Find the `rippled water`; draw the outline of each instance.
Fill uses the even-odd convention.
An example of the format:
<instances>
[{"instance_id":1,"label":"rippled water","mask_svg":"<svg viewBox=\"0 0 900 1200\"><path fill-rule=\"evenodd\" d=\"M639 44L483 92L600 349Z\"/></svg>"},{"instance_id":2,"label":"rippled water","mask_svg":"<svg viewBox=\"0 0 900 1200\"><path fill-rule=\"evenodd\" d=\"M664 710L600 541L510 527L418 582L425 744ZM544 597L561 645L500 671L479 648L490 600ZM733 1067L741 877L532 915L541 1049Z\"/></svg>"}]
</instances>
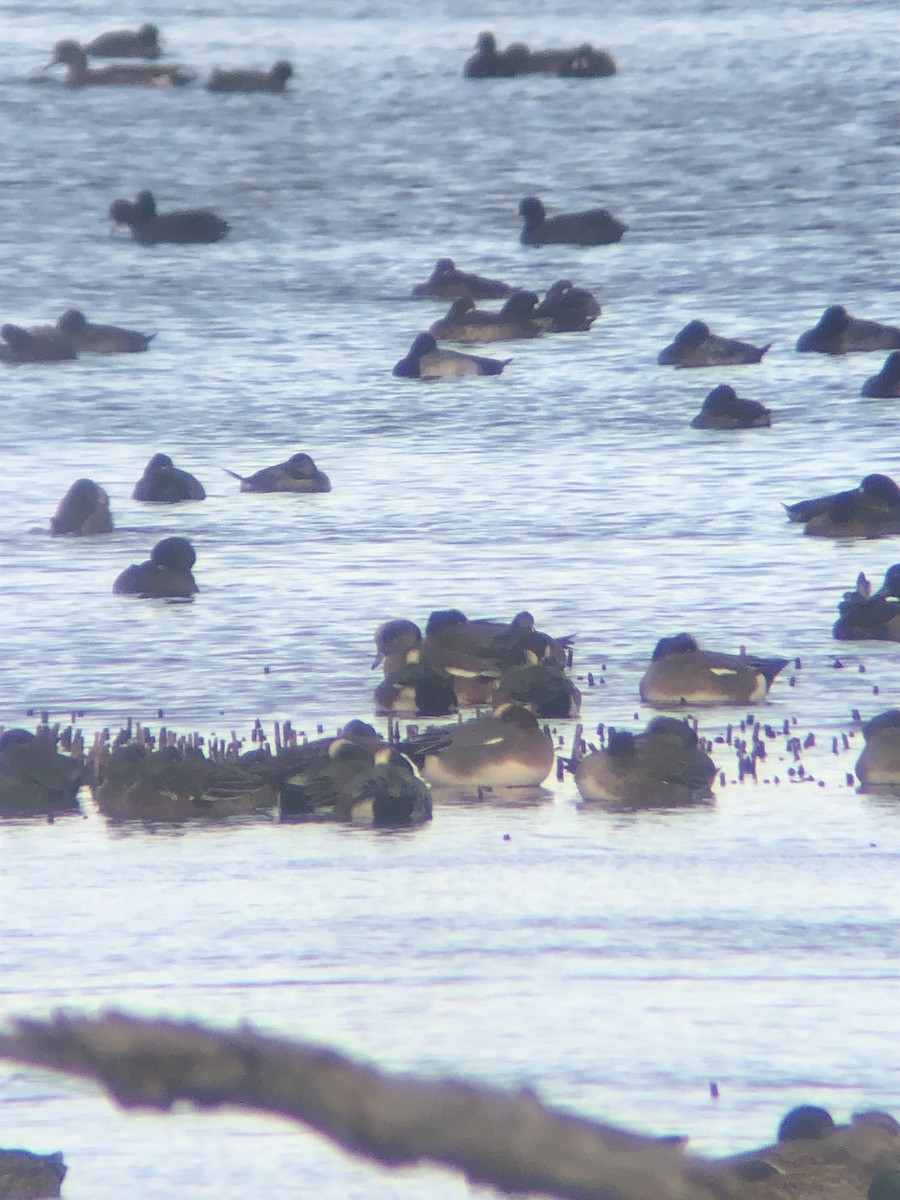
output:
<instances>
[{"instance_id":1,"label":"rippled water","mask_svg":"<svg viewBox=\"0 0 900 1200\"><path fill-rule=\"evenodd\" d=\"M545 1099L645 1130L687 1132L702 1153L765 1141L791 1103L818 1100L843 1118L855 1106L896 1108L899 807L855 792L848 780L861 740L852 719L898 702L892 645L837 646L829 636L837 601L861 568L876 579L899 554L895 543L805 540L779 504L852 484L870 470L897 474L894 402L858 398L883 355L797 356L793 344L829 304L898 324L896 14L889 4L610 4L589 24L578 7L437 5L427 19L405 0L298 16L279 0L258 0L236 15L214 5L183 12L162 2L121 14L69 0L49 8L10 4L0 51L2 318L26 325L53 320L67 307L159 335L147 355L1 370L3 625L0 722L28 725L28 710L77 711L87 733L126 716L217 734L288 716L309 732L371 713L371 632L380 621L456 604L472 615L506 617L527 605L544 629L577 635L576 673L599 681L585 696L584 721L643 726L636 686L657 637L688 628L705 644L800 658L757 717L817 740L796 764L779 731L759 783L737 784L733 749L715 749L725 779L714 804L677 812L615 814L580 810L569 780L521 803L438 801L432 826L405 834L255 824L169 831L110 830L86 803L87 819L2 827L0 998L4 1015L115 1006L318 1039L391 1067L534 1086ZM451 1197L469 1189L446 1173L370 1171L284 1123L236 1115L122 1116L90 1088L17 1069L0 1075L2 1142L67 1153L69 1198L233 1194ZM503 377L422 384L391 378L390 367L445 306L407 298L444 254L467 268L541 290L564 275L597 292L605 312L592 333L513 344ZM66 89L42 67L55 39L147 20L160 24L173 57L201 69L292 59L299 74L285 96L216 96L201 90ZM619 61L615 79L463 81L461 66L482 27L539 46L594 40ZM163 208L209 204L233 224L218 246L145 249L106 231L109 202L151 186ZM113 577L171 531L193 538L201 594L192 606L133 602L110 594ZM523 249L515 206L534 192L555 212L603 204L630 226L616 247ZM714 372L658 368L656 353L694 316L726 335L775 344L761 365ZM70 482L87 474L111 493L116 532L83 542L49 539L46 522ZM242 496L223 466L246 474L304 448L333 479L330 496ZM207 501L157 510L127 498L147 458L164 450L205 482ZM774 409L774 427L741 435L688 429L705 394L722 381ZM702 713L701 731L715 737L742 714Z\"/></svg>"}]
</instances>

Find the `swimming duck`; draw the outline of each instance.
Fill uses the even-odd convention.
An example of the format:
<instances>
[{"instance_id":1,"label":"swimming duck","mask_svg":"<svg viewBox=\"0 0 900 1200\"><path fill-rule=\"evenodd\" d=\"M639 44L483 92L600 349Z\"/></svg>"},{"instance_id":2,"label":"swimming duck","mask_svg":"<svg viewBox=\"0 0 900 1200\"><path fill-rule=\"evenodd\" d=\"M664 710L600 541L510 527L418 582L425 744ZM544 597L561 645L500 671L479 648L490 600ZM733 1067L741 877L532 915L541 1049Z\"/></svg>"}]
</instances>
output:
<instances>
[{"instance_id":1,"label":"swimming duck","mask_svg":"<svg viewBox=\"0 0 900 1200\"><path fill-rule=\"evenodd\" d=\"M81 478L74 482L61 500L50 522L50 536L86 536L110 532L114 528L106 491L91 479Z\"/></svg>"},{"instance_id":2,"label":"swimming duck","mask_svg":"<svg viewBox=\"0 0 900 1200\"><path fill-rule=\"evenodd\" d=\"M106 32L85 43L83 48L88 56L122 58L132 57L154 59L160 57L161 51L159 30L155 24L145 23L135 30L115 30Z\"/></svg>"},{"instance_id":3,"label":"swimming duck","mask_svg":"<svg viewBox=\"0 0 900 1200\"><path fill-rule=\"evenodd\" d=\"M771 412L759 402L740 398L730 385L719 385L708 394L704 401L700 411L690 422L691 428L723 430L769 427L771 423Z\"/></svg>"},{"instance_id":4,"label":"swimming duck","mask_svg":"<svg viewBox=\"0 0 900 1200\"><path fill-rule=\"evenodd\" d=\"M893 398L900 397L900 351L895 351L889 355L879 372L865 381L861 390L861 396L868 398Z\"/></svg>"},{"instance_id":5,"label":"swimming duck","mask_svg":"<svg viewBox=\"0 0 900 1200\"><path fill-rule=\"evenodd\" d=\"M549 732L543 730L532 712L518 705L510 704L499 707L492 715L479 717L453 725L436 727L420 737L400 744L400 749L418 765L425 780L435 786L502 787L539 786L551 771L554 759L554 747Z\"/></svg>"},{"instance_id":6,"label":"swimming duck","mask_svg":"<svg viewBox=\"0 0 900 1200\"><path fill-rule=\"evenodd\" d=\"M406 357L395 364L392 372L394 376L406 378L430 379L453 376L499 375L512 359L499 360L465 354L461 352L437 348L436 338L430 333L424 332L417 335Z\"/></svg>"},{"instance_id":7,"label":"swimming duck","mask_svg":"<svg viewBox=\"0 0 900 1200\"><path fill-rule=\"evenodd\" d=\"M4 340L0 344L0 360L12 363L37 363L67 361L77 358L77 353L70 343L49 327L39 327L30 331L16 325L8 323L0 327L0 336Z\"/></svg>"},{"instance_id":8,"label":"swimming duck","mask_svg":"<svg viewBox=\"0 0 900 1200\"><path fill-rule=\"evenodd\" d=\"M844 593L843 598L838 607L840 615L833 628L833 637L839 640L873 640L900 641L900 563L888 568L881 586L873 595L871 584L863 572L858 575L855 589Z\"/></svg>"},{"instance_id":9,"label":"swimming duck","mask_svg":"<svg viewBox=\"0 0 900 1200\"><path fill-rule=\"evenodd\" d=\"M240 492L270 493L275 492L320 493L330 492L331 486L328 476L317 468L312 458L307 453L299 452L284 462L258 471L249 477L244 477L226 468L226 473L241 482Z\"/></svg>"},{"instance_id":10,"label":"swimming duck","mask_svg":"<svg viewBox=\"0 0 900 1200\"><path fill-rule=\"evenodd\" d=\"M284 91L286 83L294 74L291 64L284 60L279 60L267 71L243 69L237 70L223 70L215 67L205 85L206 89L212 92L229 93L279 93Z\"/></svg>"},{"instance_id":11,"label":"swimming duck","mask_svg":"<svg viewBox=\"0 0 900 1200\"><path fill-rule=\"evenodd\" d=\"M414 647L407 651L405 661L397 670L385 675L383 682L376 687L374 694L375 710L379 715L400 714L429 717L450 715L456 712L458 708L453 676L445 670L437 668L423 661L420 648Z\"/></svg>"},{"instance_id":12,"label":"swimming duck","mask_svg":"<svg viewBox=\"0 0 900 1200\"><path fill-rule=\"evenodd\" d=\"M592 293L585 289L575 287L569 279L562 279L553 283L534 312L534 318L547 332L566 332L587 331L601 314L601 307Z\"/></svg>"},{"instance_id":13,"label":"swimming duck","mask_svg":"<svg viewBox=\"0 0 900 1200\"><path fill-rule=\"evenodd\" d=\"M865 476L857 487L784 506L790 521L794 523L807 523L816 517L827 513L836 502L848 502L883 513L900 508L900 488L889 476L875 473Z\"/></svg>"},{"instance_id":14,"label":"swimming duck","mask_svg":"<svg viewBox=\"0 0 900 1200\"><path fill-rule=\"evenodd\" d=\"M150 190L143 190L137 194L134 203L120 198L111 203L109 214L114 230L117 225L127 225L130 229L133 240L144 245L156 245L162 243L185 244L205 244L217 242L226 236L230 228L227 222L211 210L205 209L176 210L166 213L157 213L155 200Z\"/></svg>"},{"instance_id":15,"label":"swimming duck","mask_svg":"<svg viewBox=\"0 0 900 1200\"><path fill-rule=\"evenodd\" d=\"M669 717L655 717L642 733L635 735L627 731L610 730L606 747L578 760L574 768L575 782L583 801L611 801L625 804L650 805L683 804L710 797L717 769L712 759L700 748L695 730L685 721Z\"/></svg>"},{"instance_id":16,"label":"swimming duck","mask_svg":"<svg viewBox=\"0 0 900 1200\"><path fill-rule=\"evenodd\" d=\"M842 305L833 305L826 309L815 327L803 333L797 341L796 348L798 352L814 352L835 355L857 352L897 349L900 345L900 329L869 320L852 317Z\"/></svg>"},{"instance_id":17,"label":"swimming duck","mask_svg":"<svg viewBox=\"0 0 900 1200\"><path fill-rule=\"evenodd\" d=\"M763 658L746 654L734 655L701 650L693 637L685 632L677 635L660 639L654 650L651 661L640 683L640 697L643 702L660 707L678 707L686 705L742 704L764 700L774 679L790 660L782 658Z\"/></svg>"},{"instance_id":18,"label":"swimming duck","mask_svg":"<svg viewBox=\"0 0 900 1200\"><path fill-rule=\"evenodd\" d=\"M467 78L511 77L518 73L516 66L512 63L507 55L499 50L495 34L485 31L478 34L475 53L465 62L463 74Z\"/></svg>"},{"instance_id":19,"label":"swimming duck","mask_svg":"<svg viewBox=\"0 0 900 1200\"><path fill-rule=\"evenodd\" d=\"M892 480L884 476L867 476L858 489L838 494L806 520L804 534L810 536L839 538L844 537L876 538L900 533L900 490Z\"/></svg>"},{"instance_id":20,"label":"swimming duck","mask_svg":"<svg viewBox=\"0 0 900 1200\"><path fill-rule=\"evenodd\" d=\"M205 499L206 494L202 484L190 473L174 466L171 457L165 454L158 453L153 455L147 464L141 477L134 486L131 498L139 501L159 503L172 503Z\"/></svg>"},{"instance_id":21,"label":"swimming duck","mask_svg":"<svg viewBox=\"0 0 900 1200\"><path fill-rule=\"evenodd\" d=\"M548 244L566 244L584 246L604 245L619 242L628 227L613 217L607 209L596 209L547 217L544 205L538 198L531 196L520 201L519 212L525 223L519 239L523 245L540 246Z\"/></svg>"},{"instance_id":22,"label":"swimming duck","mask_svg":"<svg viewBox=\"0 0 900 1200\"><path fill-rule=\"evenodd\" d=\"M196 78L195 73L175 64L136 65L132 64L115 64L98 68L88 68L86 50L75 41L66 39L56 43L46 69L62 63L67 66L66 84L71 87L80 87L89 85L171 87L186 85Z\"/></svg>"},{"instance_id":23,"label":"swimming duck","mask_svg":"<svg viewBox=\"0 0 900 1200\"><path fill-rule=\"evenodd\" d=\"M672 343L661 351L658 357L658 364L691 368L759 363L772 344L758 347L737 340L725 338L711 333L708 324L698 320L692 320L678 333Z\"/></svg>"},{"instance_id":24,"label":"swimming duck","mask_svg":"<svg viewBox=\"0 0 900 1200\"><path fill-rule=\"evenodd\" d=\"M211 820L250 814L275 807L277 798L274 788L259 776L230 761L220 762L206 758L198 749L164 746L154 750L143 743L131 741L114 747L93 748L89 755L89 765L92 773L91 790L102 814L113 821L178 822L200 819Z\"/></svg>"},{"instance_id":25,"label":"swimming duck","mask_svg":"<svg viewBox=\"0 0 900 1200\"><path fill-rule=\"evenodd\" d=\"M450 340L466 343L496 341L540 337L543 331L532 318L538 297L534 292L516 291L505 303L498 313L476 309L474 301L468 298L456 299L447 314L431 326L429 331L435 339Z\"/></svg>"},{"instance_id":26,"label":"swimming duck","mask_svg":"<svg viewBox=\"0 0 900 1200\"><path fill-rule=\"evenodd\" d=\"M50 729L40 729L37 736L22 728L11 728L0 733L0 817L48 815L80 811L77 796L82 779L82 764L74 758L58 753L56 738Z\"/></svg>"},{"instance_id":27,"label":"swimming duck","mask_svg":"<svg viewBox=\"0 0 900 1200\"><path fill-rule=\"evenodd\" d=\"M541 719L564 719L579 715L582 693L557 663L536 661L509 667L497 679L492 702L495 708L502 704L513 702L527 708Z\"/></svg>"},{"instance_id":28,"label":"swimming duck","mask_svg":"<svg viewBox=\"0 0 900 1200\"><path fill-rule=\"evenodd\" d=\"M148 335L135 331L111 325L89 323L82 311L72 309L62 313L56 324L56 328L60 335L72 345L77 352L101 354L120 353L133 353L146 351L155 334Z\"/></svg>"},{"instance_id":29,"label":"swimming duck","mask_svg":"<svg viewBox=\"0 0 900 1200\"><path fill-rule=\"evenodd\" d=\"M455 299L468 298L475 300L484 299L504 299L510 296L515 289L500 281L490 279L457 269L452 258L443 258L438 260L430 277L423 283L415 285L412 290L412 295L419 298Z\"/></svg>"},{"instance_id":30,"label":"swimming duck","mask_svg":"<svg viewBox=\"0 0 900 1200\"><path fill-rule=\"evenodd\" d=\"M192 568L196 561L196 554L190 542L185 538L174 536L160 540L153 548L150 559L138 564L132 564L115 579L112 590L114 594L136 595L142 598L190 598L199 591L192 573Z\"/></svg>"}]
</instances>

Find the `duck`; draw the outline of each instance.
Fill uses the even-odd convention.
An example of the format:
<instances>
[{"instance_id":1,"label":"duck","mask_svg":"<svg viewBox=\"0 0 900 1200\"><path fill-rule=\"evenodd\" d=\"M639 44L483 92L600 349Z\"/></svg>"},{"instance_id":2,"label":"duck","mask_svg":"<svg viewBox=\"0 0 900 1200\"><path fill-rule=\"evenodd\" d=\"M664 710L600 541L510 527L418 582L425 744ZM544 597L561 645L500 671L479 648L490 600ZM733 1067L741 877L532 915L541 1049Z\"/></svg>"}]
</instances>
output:
<instances>
[{"instance_id":1,"label":"duck","mask_svg":"<svg viewBox=\"0 0 900 1200\"><path fill-rule=\"evenodd\" d=\"M596 48L587 42L568 52L558 67L556 74L564 78L602 78L611 77L617 74L617 65L611 54L605 50Z\"/></svg>"},{"instance_id":2,"label":"duck","mask_svg":"<svg viewBox=\"0 0 900 1200\"><path fill-rule=\"evenodd\" d=\"M533 713L520 705L507 704L499 706L492 715L482 716L452 725L435 727L420 737L400 743L398 748L418 766L424 779L433 786L466 787L534 787L542 784L551 771L554 760L553 741L548 731L542 729Z\"/></svg>"},{"instance_id":3,"label":"duck","mask_svg":"<svg viewBox=\"0 0 900 1200\"><path fill-rule=\"evenodd\" d=\"M81 785L83 773L82 763L77 758L58 753L56 735L47 727L40 727L37 735L19 727L0 731L0 817L21 817L80 812L77 794Z\"/></svg>"},{"instance_id":4,"label":"duck","mask_svg":"<svg viewBox=\"0 0 900 1200\"><path fill-rule=\"evenodd\" d=\"M111 532L113 525L108 494L102 487L89 478L80 478L73 483L59 503L50 523L50 535L54 537L61 536L87 536Z\"/></svg>"},{"instance_id":5,"label":"duck","mask_svg":"<svg viewBox=\"0 0 900 1200\"><path fill-rule=\"evenodd\" d=\"M549 244L565 244L583 246L607 245L620 241L628 227L619 221L606 209L596 209L547 217L544 205L538 197L528 196L520 202L519 213L525 223L519 239L522 244L532 246L541 246Z\"/></svg>"},{"instance_id":6,"label":"duck","mask_svg":"<svg viewBox=\"0 0 900 1200\"><path fill-rule=\"evenodd\" d=\"M900 503L893 493L893 481L888 480L892 487L885 486L879 490L874 487L865 492L858 490L837 495L829 504L806 521L803 533L808 536L836 538L856 537L873 538L900 534Z\"/></svg>"},{"instance_id":7,"label":"duck","mask_svg":"<svg viewBox=\"0 0 900 1200\"><path fill-rule=\"evenodd\" d=\"M836 502L847 503L884 513L900 508L900 488L891 477L878 473L873 473L864 477L857 487L810 499L784 505L789 521L804 524L823 514L827 514Z\"/></svg>"},{"instance_id":8,"label":"duck","mask_svg":"<svg viewBox=\"0 0 900 1200\"><path fill-rule=\"evenodd\" d=\"M491 632L486 629L487 622L469 622L460 610L443 610L430 615L425 638L419 626L408 619L395 619L382 623L375 631L376 655L371 667L383 666L385 680L408 679L409 663L419 663L424 670L450 677L457 706L474 706L492 703L495 682L502 671L486 650L494 636L506 627L497 624ZM433 678L426 686L429 703L443 691ZM390 698L391 693L387 689L376 692L384 703Z\"/></svg>"},{"instance_id":9,"label":"duck","mask_svg":"<svg viewBox=\"0 0 900 1200\"><path fill-rule=\"evenodd\" d=\"M327 475L319 470L311 457L307 453L300 452L293 455L284 462L258 471L249 477L245 477L225 468L227 474L240 481L240 492L270 493L275 492L312 493L326 493L331 491L331 484Z\"/></svg>"},{"instance_id":10,"label":"duck","mask_svg":"<svg viewBox=\"0 0 900 1200\"><path fill-rule=\"evenodd\" d=\"M451 715L457 711L458 706L453 677L448 671L437 668L423 661L420 647L414 647L407 651L404 664L385 676L374 692L375 711L379 715L402 715L431 717Z\"/></svg>"},{"instance_id":11,"label":"duck","mask_svg":"<svg viewBox=\"0 0 900 1200\"><path fill-rule=\"evenodd\" d=\"M713 334L706 323L698 320L692 320L678 332L673 342L659 353L657 362L661 365L691 368L759 363L770 348L771 343L758 347L751 344Z\"/></svg>"},{"instance_id":12,"label":"duck","mask_svg":"<svg viewBox=\"0 0 900 1200\"><path fill-rule=\"evenodd\" d=\"M429 332L435 339L450 340L464 343L485 342L541 337L543 331L532 317L537 303L537 293L522 290L513 293L497 313L476 309L474 301L467 297L454 300L447 314L432 325Z\"/></svg>"},{"instance_id":13,"label":"duck","mask_svg":"<svg viewBox=\"0 0 900 1200\"><path fill-rule=\"evenodd\" d=\"M149 560L129 566L114 581L112 593L122 595L135 595L141 598L189 599L199 591L191 571L196 561L196 554L190 542L183 537L173 536L162 539L154 545Z\"/></svg>"},{"instance_id":14,"label":"duck","mask_svg":"<svg viewBox=\"0 0 900 1200\"><path fill-rule=\"evenodd\" d=\"M863 572L858 575L855 588L844 593L843 598L838 607L839 616L832 630L834 638L840 640L865 640L900 641L900 564L895 564L887 569L882 586L873 594L871 584Z\"/></svg>"},{"instance_id":15,"label":"duck","mask_svg":"<svg viewBox=\"0 0 900 1200\"><path fill-rule=\"evenodd\" d=\"M12 363L41 363L67 361L77 358L77 353L73 346L50 327L38 327L32 330L27 330L15 324L7 323L0 327L0 360Z\"/></svg>"},{"instance_id":16,"label":"duck","mask_svg":"<svg viewBox=\"0 0 900 1200\"><path fill-rule=\"evenodd\" d=\"M141 190L132 202L119 198L110 205L109 214L114 230L119 225L129 226L133 240L143 245L156 245L161 243L184 244L207 244L214 243L224 238L230 230L228 222L209 209L176 210L166 213L157 213L154 195L148 190Z\"/></svg>"},{"instance_id":17,"label":"duck","mask_svg":"<svg viewBox=\"0 0 900 1200\"><path fill-rule=\"evenodd\" d=\"M428 332L422 332L416 336L406 356L395 364L392 374L404 378L427 379L455 376L499 375L512 359L501 360L470 355L460 352L438 348L434 336Z\"/></svg>"},{"instance_id":18,"label":"duck","mask_svg":"<svg viewBox=\"0 0 900 1200\"><path fill-rule=\"evenodd\" d=\"M0 1149L0 1173L7 1196L18 1197L22 1200L33 1197L59 1197L62 1184L68 1170L61 1151L44 1155L32 1153L23 1149Z\"/></svg>"},{"instance_id":19,"label":"duck","mask_svg":"<svg viewBox=\"0 0 900 1200\"><path fill-rule=\"evenodd\" d=\"M84 313L79 310L71 309L64 312L56 321L56 331L78 352L100 354L145 352L156 334L147 335L133 330L110 325L88 323Z\"/></svg>"},{"instance_id":20,"label":"duck","mask_svg":"<svg viewBox=\"0 0 900 1200\"><path fill-rule=\"evenodd\" d=\"M204 86L208 91L223 93L280 93L284 91L286 83L294 74L292 65L285 60L279 60L267 71L244 69L223 70L218 68L214 68Z\"/></svg>"},{"instance_id":21,"label":"duck","mask_svg":"<svg viewBox=\"0 0 900 1200\"><path fill-rule=\"evenodd\" d=\"M771 411L759 402L740 398L732 386L723 384L716 387L707 395L699 412L690 423L691 428L705 429L726 430L771 427Z\"/></svg>"},{"instance_id":22,"label":"duck","mask_svg":"<svg viewBox=\"0 0 900 1200\"><path fill-rule=\"evenodd\" d=\"M832 305L824 311L816 326L802 334L795 345L798 352L813 352L833 355L880 350L894 350L900 347L900 329L870 320L855 318L841 305Z\"/></svg>"},{"instance_id":23,"label":"duck","mask_svg":"<svg viewBox=\"0 0 900 1200\"><path fill-rule=\"evenodd\" d=\"M86 43L83 48L88 56L93 57L127 58L132 57L154 59L159 58L162 52L158 27L151 23L145 23L135 30L122 29L104 32Z\"/></svg>"},{"instance_id":24,"label":"duck","mask_svg":"<svg viewBox=\"0 0 900 1200\"><path fill-rule=\"evenodd\" d=\"M643 702L659 707L678 707L686 705L746 704L765 700L774 679L790 660L776 657L759 657L742 653L737 655L701 650L694 637L685 632L674 636L661 638L654 649L651 661L640 683L640 697Z\"/></svg>"},{"instance_id":25,"label":"duck","mask_svg":"<svg viewBox=\"0 0 900 1200\"><path fill-rule=\"evenodd\" d=\"M569 48L555 48L533 51L522 43L514 43L508 49L507 54L516 67L516 74L548 74L566 77L591 77L610 76L616 74L616 63L606 51L598 50L588 43Z\"/></svg>"},{"instance_id":26,"label":"duck","mask_svg":"<svg viewBox=\"0 0 900 1200\"><path fill-rule=\"evenodd\" d=\"M863 725L865 745L855 765L856 774L863 790L875 787L897 789L900 785L900 709L889 709L877 715Z\"/></svg>"},{"instance_id":27,"label":"duck","mask_svg":"<svg viewBox=\"0 0 900 1200\"><path fill-rule=\"evenodd\" d=\"M576 287L567 279L561 279L552 284L539 304L534 311L534 319L548 332L584 332L589 330L595 321L601 314L601 308L595 296L588 290Z\"/></svg>"},{"instance_id":28,"label":"duck","mask_svg":"<svg viewBox=\"0 0 900 1200\"><path fill-rule=\"evenodd\" d=\"M580 711L582 693L560 665L552 662L531 661L506 668L497 680L493 692L492 703L495 708L503 704L512 702L526 707L541 719L564 719L576 717Z\"/></svg>"},{"instance_id":29,"label":"duck","mask_svg":"<svg viewBox=\"0 0 900 1200\"><path fill-rule=\"evenodd\" d=\"M86 50L74 40L66 39L56 43L45 70L61 63L67 66L66 84L71 87L94 86L130 86L173 87L184 86L197 78L195 73L176 64L157 64L151 65L117 64L96 68L88 68Z\"/></svg>"},{"instance_id":30,"label":"duck","mask_svg":"<svg viewBox=\"0 0 900 1200\"><path fill-rule=\"evenodd\" d=\"M373 670L383 664L384 677L387 678L401 671L407 665L409 653L421 647L423 638L421 628L409 619L391 619L379 625L375 632L376 655L371 665Z\"/></svg>"},{"instance_id":31,"label":"duck","mask_svg":"<svg viewBox=\"0 0 900 1200\"><path fill-rule=\"evenodd\" d=\"M184 501L197 501L205 499L206 493L202 484L192 474L175 466L170 456L162 453L155 453L147 463L141 477L136 483L132 492L132 499L145 502L162 503L176 503Z\"/></svg>"},{"instance_id":32,"label":"duck","mask_svg":"<svg viewBox=\"0 0 900 1200\"><path fill-rule=\"evenodd\" d=\"M280 821L284 822L334 818L336 807L357 779L374 768L376 752L387 744L372 726L362 721L355 720L348 723L336 737L326 737L294 748L266 764L266 773L276 781Z\"/></svg>"},{"instance_id":33,"label":"duck","mask_svg":"<svg viewBox=\"0 0 900 1200\"><path fill-rule=\"evenodd\" d=\"M465 78L484 78L511 77L518 73L515 66L506 53L500 51L494 33L484 30L477 36L475 53L464 63L463 74Z\"/></svg>"},{"instance_id":34,"label":"duck","mask_svg":"<svg viewBox=\"0 0 900 1200\"><path fill-rule=\"evenodd\" d=\"M394 747L382 746L375 750L371 767L362 771L340 790L333 808L337 820L357 824L364 823L379 828L392 828L423 824L432 819L431 791L410 760Z\"/></svg>"},{"instance_id":35,"label":"duck","mask_svg":"<svg viewBox=\"0 0 900 1200\"><path fill-rule=\"evenodd\" d=\"M610 729L606 747L578 759L574 767L575 784L584 801L609 801L629 805L660 805L687 804L712 797L711 787L717 772L715 762L701 749L695 729L685 721L676 718L660 716L650 721L645 730L639 734Z\"/></svg>"},{"instance_id":36,"label":"duck","mask_svg":"<svg viewBox=\"0 0 900 1200\"><path fill-rule=\"evenodd\" d=\"M88 755L92 793L102 814L109 820L176 823L200 819L208 821L247 815L274 808L277 802L276 792L270 783L232 761L219 762L205 757L198 748L164 745L156 749L142 742L130 741L112 747L100 742Z\"/></svg>"},{"instance_id":37,"label":"duck","mask_svg":"<svg viewBox=\"0 0 900 1200\"><path fill-rule=\"evenodd\" d=\"M861 395L866 398L895 398L900 397L900 351L895 351L888 356L880 371L875 375L868 378L862 385Z\"/></svg>"},{"instance_id":38,"label":"duck","mask_svg":"<svg viewBox=\"0 0 900 1200\"><path fill-rule=\"evenodd\" d=\"M503 282L460 270L456 267L453 258L440 258L437 262L428 280L413 287L412 295L417 298L431 298L449 300L464 298L475 300L488 299L505 299L512 295L514 288Z\"/></svg>"}]
</instances>

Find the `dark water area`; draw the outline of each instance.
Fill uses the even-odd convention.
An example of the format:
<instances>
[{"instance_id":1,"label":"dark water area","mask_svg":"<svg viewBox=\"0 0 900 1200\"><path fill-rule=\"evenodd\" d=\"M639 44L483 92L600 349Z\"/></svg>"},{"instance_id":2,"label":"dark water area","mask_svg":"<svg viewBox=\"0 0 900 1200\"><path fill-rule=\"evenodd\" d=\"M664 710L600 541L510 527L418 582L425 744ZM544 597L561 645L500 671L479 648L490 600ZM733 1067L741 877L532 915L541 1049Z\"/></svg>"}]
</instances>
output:
<instances>
[{"instance_id":1,"label":"dark water area","mask_svg":"<svg viewBox=\"0 0 900 1200\"><path fill-rule=\"evenodd\" d=\"M0 827L0 1001L3 1016L116 1007L316 1039L392 1068L534 1087L543 1100L653 1133L687 1133L700 1154L764 1143L793 1103L897 1110L900 805L854 790L859 722L898 702L896 647L832 641L837 602L861 570L876 581L900 554L897 542L806 539L780 505L854 485L869 471L898 475L896 401L860 399L885 354L797 355L793 345L830 304L900 325L896 11L888 4L613 3L588 18L575 6L356 4L316 10L258 1L240 10L158 4L112 14L98 4L6 5L0 47L0 263L4 322L50 324L67 308L158 335L147 354L0 368L2 529L0 724L32 726L42 709L91 733L129 717L219 736L288 717L311 734L372 713L372 632L381 621L449 606L502 619L527 606L545 630L574 634L585 725L644 726L637 685L657 638L687 628L706 646L792 658L756 715L775 731L759 781L738 783L734 748L718 743L716 800L691 809L616 814L582 807L570 778L528 798L436 796L431 826L403 833L259 823L154 830L108 827L85 796L85 818ZM471 1190L447 1173L371 1171L286 1124L238 1114L123 1115L89 1087L22 1069L0 1072L2 1143L66 1152L68 1200L236 1194L451 1198ZM420 383L391 377L391 367L447 306L409 297L439 259L542 292L563 276L596 292L604 311L592 330L487 348L513 360L501 377ZM150 20L161 26L169 58L199 70L292 60L297 74L284 95L221 96L202 89L65 88L61 68L41 71L55 41ZM482 28L536 47L594 41L618 61L614 79L463 80L462 66ZM143 247L107 231L109 202L151 187L162 209L208 205L232 224L218 245ZM114 597L112 579L169 533L192 538L200 593L192 605ZM605 206L630 227L616 246L523 248L517 203L537 193L552 213ZM683 372L656 365L657 354L691 318L770 350L759 365ZM87 474L109 491L116 530L103 538L50 539L47 521L72 480ZM329 495L243 495L223 467L246 475L304 449L332 479ZM708 391L722 382L773 409L772 428L713 434L688 427ZM147 507L129 496L152 453L167 452L207 487L203 503ZM700 711L700 733L715 739L744 712ZM809 744L798 762L786 746L783 724Z\"/></svg>"}]
</instances>

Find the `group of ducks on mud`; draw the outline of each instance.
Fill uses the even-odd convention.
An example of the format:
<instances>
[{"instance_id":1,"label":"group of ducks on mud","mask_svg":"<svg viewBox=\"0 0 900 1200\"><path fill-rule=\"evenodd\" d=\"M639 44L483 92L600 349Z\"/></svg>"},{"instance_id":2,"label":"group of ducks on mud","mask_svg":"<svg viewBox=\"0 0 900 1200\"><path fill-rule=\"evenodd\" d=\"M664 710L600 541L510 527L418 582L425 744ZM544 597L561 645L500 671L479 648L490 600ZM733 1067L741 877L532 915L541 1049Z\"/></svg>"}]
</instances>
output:
<instances>
[{"instance_id":1,"label":"group of ducks on mud","mask_svg":"<svg viewBox=\"0 0 900 1200\"><path fill-rule=\"evenodd\" d=\"M82 44L70 38L57 41L45 70L57 65L65 65L67 69L66 83L71 87L98 86L129 86L174 87L187 85L197 79L197 73L178 64L157 62L162 54L162 41L157 25L146 23L134 30L127 29L108 31ZM208 91L223 93L281 93L294 73L291 63L280 59L267 71L248 69L213 69L204 85ZM148 60L144 64L117 63L97 68L88 66L88 58Z\"/></svg>"}]
</instances>

